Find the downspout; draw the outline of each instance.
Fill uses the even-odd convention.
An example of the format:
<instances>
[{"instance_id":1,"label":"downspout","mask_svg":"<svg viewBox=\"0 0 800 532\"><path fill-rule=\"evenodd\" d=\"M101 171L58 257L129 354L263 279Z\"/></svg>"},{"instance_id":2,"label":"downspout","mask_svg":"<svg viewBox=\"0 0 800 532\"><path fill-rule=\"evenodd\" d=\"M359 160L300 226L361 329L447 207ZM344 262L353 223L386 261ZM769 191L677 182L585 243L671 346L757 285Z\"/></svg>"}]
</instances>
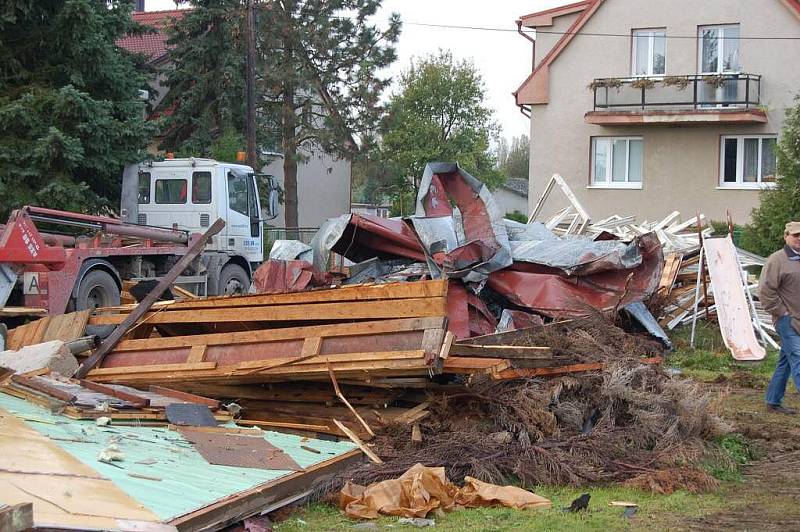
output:
<instances>
[{"instance_id":1,"label":"downspout","mask_svg":"<svg viewBox=\"0 0 800 532\"><path fill-rule=\"evenodd\" d=\"M517 29L518 33L526 39L531 42L532 46L531 71L535 71L536 65L536 40L522 30L522 23L521 19L516 21L517 23ZM531 110L529 106L518 104L521 113L525 116L530 119L531 117Z\"/></svg>"}]
</instances>

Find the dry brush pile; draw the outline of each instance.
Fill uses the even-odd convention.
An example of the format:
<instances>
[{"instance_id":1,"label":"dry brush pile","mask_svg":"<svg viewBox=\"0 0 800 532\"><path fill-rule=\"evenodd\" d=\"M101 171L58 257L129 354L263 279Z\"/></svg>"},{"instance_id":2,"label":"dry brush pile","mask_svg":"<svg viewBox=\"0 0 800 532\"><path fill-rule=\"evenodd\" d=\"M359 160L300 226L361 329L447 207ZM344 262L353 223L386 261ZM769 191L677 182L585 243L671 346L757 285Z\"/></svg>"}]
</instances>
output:
<instances>
[{"instance_id":1,"label":"dry brush pile","mask_svg":"<svg viewBox=\"0 0 800 532\"><path fill-rule=\"evenodd\" d=\"M677 488L701 492L715 487L717 482L700 467L705 458L721 455L712 441L731 430L719 416L714 397L692 381L672 377L659 366L642 364L629 354L642 352L641 337L632 337L607 322L604 327L596 323L553 338L549 345L575 353L577 345L594 360L609 362L603 371L565 376L553 380L528 379L500 382L488 380L468 386L463 392L429 396L431 415L420 423L423 442L411 442L410 426L389 426L372 441L375 451L385 460L383 464L364 464L318 486L319 493L338 490L346 479L362 485L399 476L415 463L445 467L451 480L470 476L497 484L516 478L528 485L583 485L622 482L653 491L667 493ZM618 346L614 357L610 345ZM542 345L539 338L530 344Z\"/></svg>"}]
</instances>

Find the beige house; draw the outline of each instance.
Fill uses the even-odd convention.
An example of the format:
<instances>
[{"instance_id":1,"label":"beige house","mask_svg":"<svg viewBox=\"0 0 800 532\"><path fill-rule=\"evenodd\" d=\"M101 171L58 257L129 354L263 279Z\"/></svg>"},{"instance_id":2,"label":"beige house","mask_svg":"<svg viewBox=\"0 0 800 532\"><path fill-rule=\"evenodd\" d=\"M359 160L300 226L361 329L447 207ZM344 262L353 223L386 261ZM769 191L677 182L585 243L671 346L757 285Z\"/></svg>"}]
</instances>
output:
<instances>
[{"instance_id":1,"label":"beige house","mask_svg":"<svg viewBox=\"0 0 800 532\"><path fill-rule=\"evenodd\" d=\"M553 173L560 173L595 220L613 214L635 214L639 220L662 218L677 209L686 217L702 212L711 220L724 220L728 211L735 222L746 222L762 188L774 185L775 175L775 144L782 127L785 112L800 91L800 0L588 0L520 17L521 27L536 29L533 71L514 94L518 105L531 118L530 201L533 206Z\"/></svg>"}]
</instances>

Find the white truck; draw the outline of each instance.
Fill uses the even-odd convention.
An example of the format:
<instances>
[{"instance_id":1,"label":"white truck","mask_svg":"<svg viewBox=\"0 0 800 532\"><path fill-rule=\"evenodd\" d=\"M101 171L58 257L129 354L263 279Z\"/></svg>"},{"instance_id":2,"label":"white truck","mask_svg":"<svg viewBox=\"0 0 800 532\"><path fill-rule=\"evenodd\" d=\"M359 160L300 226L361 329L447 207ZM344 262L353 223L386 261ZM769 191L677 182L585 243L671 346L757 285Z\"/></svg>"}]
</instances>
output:
<instances>
[{"instance_id":1,"label":"white truck","mask_svg":"<svg viewBox=\"0 0 800 532\"><path fill-rule=\"evenodd\" d=\"M122 221L131 224L182 230L191 233L203 233L218 217L226 220L226 226L206 247L201 259L206 271L197 280L194 291L214 295L230 294L246 292L250 285L253 271L263 260L263 221L274 218L277 207L277 188L274 177L256 174L250 166L201 158L177 158L154 162L147 162L128 166L123 175L120 213ZM191 279L182 279L182 284L192 285ZM266 201L262 211L261 197Z\"/></svg>"}]
</instances>

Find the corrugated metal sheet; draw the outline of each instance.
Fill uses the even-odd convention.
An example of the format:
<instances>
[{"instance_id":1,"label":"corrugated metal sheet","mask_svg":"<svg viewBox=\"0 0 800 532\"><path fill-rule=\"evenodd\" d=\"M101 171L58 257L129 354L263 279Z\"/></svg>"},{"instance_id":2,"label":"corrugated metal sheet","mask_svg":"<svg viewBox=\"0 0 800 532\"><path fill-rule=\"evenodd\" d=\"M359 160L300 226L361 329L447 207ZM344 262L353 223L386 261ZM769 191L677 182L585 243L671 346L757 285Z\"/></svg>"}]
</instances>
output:
<instances>
[{"instance_id":1,"label":"corrugated metal sheet","mask_svg":"<svg viewBox=\"0 0 800 532\"><path fill-rule=\"evenodd\" d=\"M293 471L275 471L211 465L177 432L161 427L96 426L93 421L75 420L52 414L47 410L17 398L0 393L0 407L15 415L37 431L49 437L62 448L112 481L122 490L165 521L173 519L206 506L218 500L267 482L289 475ZM288 454L304 469L352 450L356 447L349 441L333 442L274 432L264 432L265 439ZM96 459L100 451L115 441L125 455L125 459L112 465L100 462ZM130 477L130 473L163 479L159 481ZM319 450L321 455L302 449L301 444Z\"/></svg>"}]
</instances>

